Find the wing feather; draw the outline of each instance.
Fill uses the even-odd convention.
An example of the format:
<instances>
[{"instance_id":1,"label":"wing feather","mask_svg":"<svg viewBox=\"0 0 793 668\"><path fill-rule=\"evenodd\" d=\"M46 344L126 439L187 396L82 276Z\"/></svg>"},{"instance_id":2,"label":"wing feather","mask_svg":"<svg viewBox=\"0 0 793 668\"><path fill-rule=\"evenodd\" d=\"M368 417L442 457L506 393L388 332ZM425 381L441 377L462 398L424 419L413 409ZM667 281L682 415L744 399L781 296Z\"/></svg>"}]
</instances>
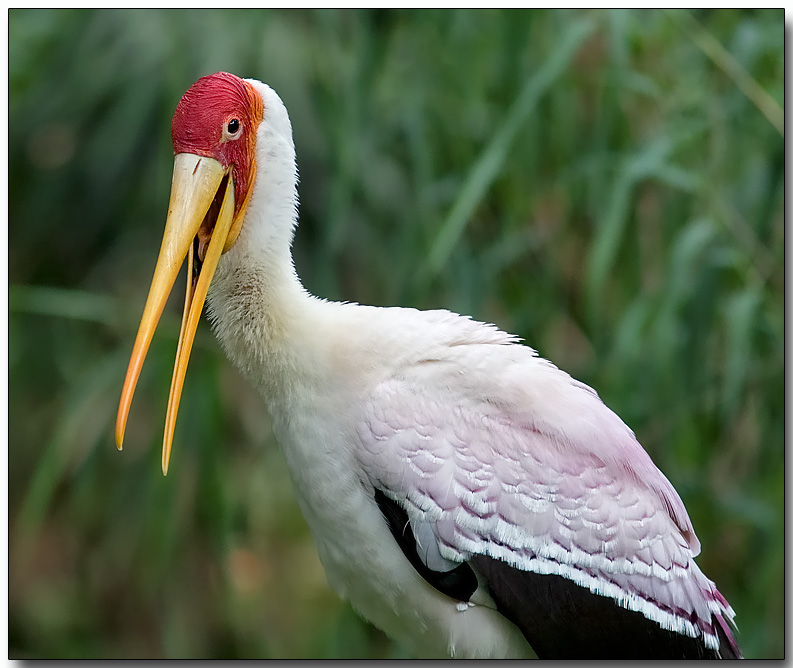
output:
<instances>
[{"instance_id":1,"label":"wing feather","mask_svg":"<svg viewBox=\"0 0 793 668\"><path fill-rule=\"evenodd\" d=\"M656 622L664 629L703 639L707 647L717 649L725 619L731 622L734 612L692 560L700 546L681 499L621 420L602 403L594 391L535 355L531 349L500 339L497 345L482 343L448 345L373 386L359 423L361 465L372 485L403 506L412 525L420 526L423 541L434 535L438 548L425 553L457 564L479 555L503 562L518 571L559 576Z\"/></svg>"}]
</instances>

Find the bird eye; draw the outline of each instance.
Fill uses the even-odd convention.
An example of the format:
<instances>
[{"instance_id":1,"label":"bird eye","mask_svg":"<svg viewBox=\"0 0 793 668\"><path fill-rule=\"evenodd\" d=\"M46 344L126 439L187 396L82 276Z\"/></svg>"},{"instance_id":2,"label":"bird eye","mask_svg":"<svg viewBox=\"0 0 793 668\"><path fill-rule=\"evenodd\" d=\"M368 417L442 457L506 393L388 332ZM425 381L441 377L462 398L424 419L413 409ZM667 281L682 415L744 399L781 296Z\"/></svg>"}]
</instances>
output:
<instances>
[{"instance_id":1,"label":"bird eye","mask_svg":"<svg viewBox=\"0 0 793 668\"><path fill-rule=\"evenodd\" d=\"M240 127L240 122L237 118L233 118L228 122L227 127L227 131L229 135L235 135L239 131Z\"/></svg>"}]
</instances>

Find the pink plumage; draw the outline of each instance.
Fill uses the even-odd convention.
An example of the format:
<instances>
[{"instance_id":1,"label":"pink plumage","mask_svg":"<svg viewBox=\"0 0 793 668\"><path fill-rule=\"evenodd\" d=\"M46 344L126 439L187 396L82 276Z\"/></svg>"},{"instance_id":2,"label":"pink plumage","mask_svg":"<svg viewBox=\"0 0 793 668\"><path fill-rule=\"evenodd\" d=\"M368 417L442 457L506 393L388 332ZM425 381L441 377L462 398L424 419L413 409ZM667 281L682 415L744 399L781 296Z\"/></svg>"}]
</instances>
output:
<instances>
[{"instance_id":1,"label":"pink plumage","mask_svg":"<svg viewBox=\"0 0 793 668\"><path fill-rule=\"evenodd\" d=\"M488 555L521 570L562 576L658 623L664 628L695 638L701 637L708 648L718 649L717 623L734 642L725 619L731 622L735 613L692 560L701 549L681 498L636 440L630 429L600 401L596 393L499 331L466 319L457 327L452 313L440 316L436 340L424 341L424 360L412 360L375 387L365 401L359 429L361 466L369 474L371 484L405 505L411 524L431 523L441 556L451 562L463 562L477 554ZM470 329L468 341L460 337L464 327Z\"/></svg>"}]
</instances>

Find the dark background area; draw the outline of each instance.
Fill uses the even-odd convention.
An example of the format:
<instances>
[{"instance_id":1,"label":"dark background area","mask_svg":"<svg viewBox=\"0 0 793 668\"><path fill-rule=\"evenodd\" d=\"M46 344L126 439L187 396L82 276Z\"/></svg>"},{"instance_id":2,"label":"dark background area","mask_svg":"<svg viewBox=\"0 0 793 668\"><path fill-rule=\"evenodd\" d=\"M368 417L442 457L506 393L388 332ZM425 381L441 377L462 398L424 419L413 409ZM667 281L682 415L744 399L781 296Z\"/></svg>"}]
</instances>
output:
<instances>
[{"instance_id":1,"label":"dark background area","mask_svg":"<svg viewBox=\"0 0 793 668\"><path fill-rule=\"evenodd\" d=\"M262 402L224 357L205 322L201 324L187 377L169 476L160 473L162 428L181 312L179 287L149 354L131 411L123 454L114 449L113 428L120 389L154 265L166 214L172 164L170 118L181 95L198 77L221 70L263 80L278 90L292 118L300 172L301 223L295 242L295 262L307 288L323 297L375 304L451 308L518 334L543 355L593 388L629 425L684 499L703 547L698 563L734 606L746 657L782 658L784 650L784 305L783 11L222 11L9 10L9 650L12 658L137 658L402 657L406 653L364 622L330 591L298 508Z\"/></svg>"}]
</instances>

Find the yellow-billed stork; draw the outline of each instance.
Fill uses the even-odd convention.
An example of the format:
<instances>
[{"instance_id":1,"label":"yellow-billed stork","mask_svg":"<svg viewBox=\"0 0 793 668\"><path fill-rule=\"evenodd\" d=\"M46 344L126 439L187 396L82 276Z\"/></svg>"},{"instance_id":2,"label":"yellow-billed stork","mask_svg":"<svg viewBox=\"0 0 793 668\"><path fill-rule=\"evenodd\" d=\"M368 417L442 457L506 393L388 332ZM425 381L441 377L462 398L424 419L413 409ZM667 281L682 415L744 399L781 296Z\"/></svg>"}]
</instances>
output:
<instances>
[{"instance_id":1,"label":"yellow-billed stork","mask_svg":"<svg viewBox=\"0 0 793 668\"><path fill-rule=\"evenodd\" d=\"M364 616L419 656L488 657L740 657L732 631L734 611L693 560L701 548L680 497L621 420L601 402L597 394L497 328L447 311L373 307L320 300L304 290L294 268L290 249L297 220L297 174L291 124L282 100L260 81L219 73L200 79L181 97L171 125L175 162L169 210L162 245L122 393L115 436L120 450L133 392L156 325L185 257L188 261L188 289L166 419L162 465L167 472L177 410L196 327L207 297L209 318L226 353L263 395L330 584Z\"/></svg>"}]
</instances>

